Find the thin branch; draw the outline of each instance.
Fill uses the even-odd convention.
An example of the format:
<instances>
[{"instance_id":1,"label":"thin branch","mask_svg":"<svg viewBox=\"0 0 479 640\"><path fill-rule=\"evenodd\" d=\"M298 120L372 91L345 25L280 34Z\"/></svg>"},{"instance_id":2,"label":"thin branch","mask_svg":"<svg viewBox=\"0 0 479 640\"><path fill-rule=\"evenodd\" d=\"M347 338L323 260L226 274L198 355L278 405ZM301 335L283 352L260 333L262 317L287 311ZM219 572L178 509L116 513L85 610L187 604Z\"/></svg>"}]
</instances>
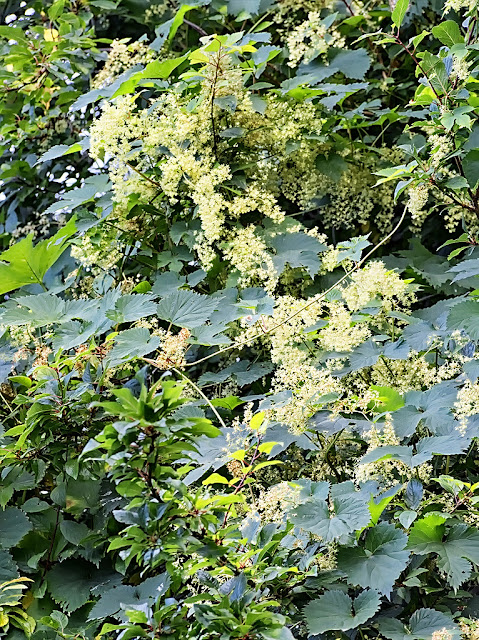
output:
<instances>
[{"instance_id":1,"label":"thin branch","mask_svg":"<svg viewBox=\"0 0 479 640\"><path fill-rule=\"evenodd\" d=\"M207 32L198 25L189 20L185 18L183 18L183 22L187 25L192 28L196 31L201 35L203 36L207 36L208 34Z\"/></svg>"},{"instance_id":2,"label":"thin branch","mask_svg":"<svg viewBox=\"0 0 479 640\"><path fill-rule=\"evenodd\" d=\"M209 399L199 387L189 378L179 370L174 367L169 368L178 375L195 389L207 403L215 415L222 426L226 429L226 425L225 423L216 409ZM143 356L142 360L156 367L157 368L161 368L156 361L149 358L144 358Z\"/></svg>"},{"instance_id":3,"label":"thin branch","mask_svg":"<svg viewBox=\"0 0 479 640\"><path fill-rule=\"evenodd\" d=\"M314 304L325 298L327 295L359 269L377 250L381 246L387 242L396 232L400 227L405 217L407 209L405 207L398 222L389 234L388 234L350 270L330 287L320 295L314 298L294 313L289 316L284 320L274 325L269 329L260 332L253 336L218 350L211 354L193 362L184 365L190 367L197 365L228 351L248 344L261 337L268 335L295 317Z\"/></svg>"}]
</instances>

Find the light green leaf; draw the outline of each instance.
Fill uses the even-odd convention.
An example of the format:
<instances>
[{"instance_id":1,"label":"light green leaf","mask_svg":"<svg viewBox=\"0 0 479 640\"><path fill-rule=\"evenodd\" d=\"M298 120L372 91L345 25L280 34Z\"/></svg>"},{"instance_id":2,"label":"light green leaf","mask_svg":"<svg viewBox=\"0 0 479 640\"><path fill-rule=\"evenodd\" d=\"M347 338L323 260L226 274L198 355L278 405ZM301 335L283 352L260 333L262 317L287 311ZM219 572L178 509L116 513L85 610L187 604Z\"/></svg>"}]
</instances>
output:
<instances>
[{"instance_id":1,"label":"light green leaf","mask_svg":"<svg viewBox=\"0 0 479 640\"><path fill-rule=\"evenodd\" d=\"M371 404L374 409L383 412L393 412L404 406L404 399L395 389L383 386L371 385L370 389L378 393L378 398L373 400Z\"/></svg>"},{"instance_id":2,"label":"light green leaf","mask_svg":"<svg viewBox=\"0 0 479 640\"><path fill-rule=\"evenodd\" d=\"M75 143L71 145L56 145L52 147L39 158L35 164L39 164L80 151L82 151L82 147L81 143Z\"/></svg>"},{"instance_id":3,"label":"light green leaf","mask_svg":"<svg viewBox=\"0 0 479 640\"><path fill-rule=\"evenodd\" d=\"M402 25L404 19L409 7L409 0L397 0L397 1L391 16L393 24L398 28Z\"/></svg>"},{"instance_id":4,"label":"light green leaf","mask_svg":"<svg viewBox=\"0 0 479 640\"><path fill-rule=\"evenodd\" d=\"M438 567L447 574L448 581L455 590L464 582L469 578L472 569L471 562L479 564L479 531L464 524L453 525L444 540L446 517L435 514L430 514L415 523L410 532L408 548L418 554L438 554Z\"/></svg>"},{"instance_id":5,"label":"light green leaf","mask_svg":"<svg viewBox=\"0 0 479 640\"><path fill-rule=\"evenodd\" d=\"M459 25L454 20L448 20L432 28L432 33L440 42L448 47L452 47L454 44L463 43L464 39L460 32Z\"/></svg>"},{"instance_id":6,"label":"light green leaf","mask_svg":"<svg viewBox=\"0 0 479 640\"><path fill-rule=\"evenodd\" d=\"M66 249L68 239L75 233L75 220L73 218L51 238L33 245L33 234L31 234L0 254L0 294L6 293L23 286L42 283L44 275Z\"/></svg>"}]
</instances>

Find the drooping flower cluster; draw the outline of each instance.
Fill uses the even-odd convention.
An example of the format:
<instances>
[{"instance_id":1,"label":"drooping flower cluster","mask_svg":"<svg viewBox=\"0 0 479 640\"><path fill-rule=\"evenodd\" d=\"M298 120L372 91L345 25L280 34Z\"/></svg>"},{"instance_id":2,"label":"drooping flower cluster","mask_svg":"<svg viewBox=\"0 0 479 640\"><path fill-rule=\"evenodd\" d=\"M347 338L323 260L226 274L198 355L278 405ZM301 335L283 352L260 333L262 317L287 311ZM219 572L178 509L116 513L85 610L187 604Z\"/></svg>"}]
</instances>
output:
<instances>
[{"instance_id":1,"label":"drooping flower cluster","mask_svg":"<svg viewBox=\"0 0 479 640\"><path fill-rule=\"evenodd\" d=\"M138 41L130 42L129 38L120 39L116 39L112 41L108 55L104 65L100 71L93 79L92 84L93 88L101 88L113 82L117 77L130 68L138 64L145 65L156 58L155 52L148 46L146 42Z\"/></svg>"},{"instance_id":2,"label":"drooping flower cluster","mask_svg":"<svg viewBox=\"0 0 479 640\"><path fill-rule=\"evenodd\" d=\"M317 191L311 181L318 183L321 174L311 171L318 148L317 142L302 135L307 131L316 136L321 132L323 122L312 102L301 103L271 95L259 99L243 86L243 71L223 49L207 55L208 62L202 76L199 94L192 103L190 94L182 92L183 84L164 94L148 109L138 109L134 96L122 97L103 105L102 114L92 127L90 153L94 159L109 159L110 177L113 183L116 203L114 215L119 226L133 230L135 226L134 220L123 221L127 212L130 194L134 193L147 203L163 192L169 204L186 213L193 208L202 225L196 236L196 252L203 266L208 269L219 247L224 246L225 256L239 271L242 277L249 278L254 262L262 275L272 268L264 254L260 227L245 226L244 219L254 214L257 220L270 220L277 224L284 220L284 212L279 204L279 196L302 203L316 195ZM292 140L301 140L300 145L291 156L289 145ZM151 179L144 175L153 167L156 175ZM235 175L237 166L242 165L241 180Z\"/></svg>"}]
</instances>

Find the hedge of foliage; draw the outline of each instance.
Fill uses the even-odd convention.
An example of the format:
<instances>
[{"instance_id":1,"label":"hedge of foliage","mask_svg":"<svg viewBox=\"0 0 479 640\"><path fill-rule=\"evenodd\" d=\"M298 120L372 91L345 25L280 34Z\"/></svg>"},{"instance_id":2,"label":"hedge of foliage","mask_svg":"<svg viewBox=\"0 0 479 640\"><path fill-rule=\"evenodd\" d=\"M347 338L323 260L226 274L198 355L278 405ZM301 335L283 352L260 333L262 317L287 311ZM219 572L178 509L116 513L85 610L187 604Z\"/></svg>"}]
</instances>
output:
<instances>
[{"instance_id":1,"label":"hedge of foliage","mask_svg":"<svg viewBox=\"0 0 479 640\"><path fill-rule=\"evenodd\" d=\"M392 7L373 0L153 0L0 0L0 177L2 192L0 203L0 637L16 640L171 638L181 640L476 640L479 636L479 455L479 76L479 18L477 0L392 0Z\"/></svg>"}]
</instances>

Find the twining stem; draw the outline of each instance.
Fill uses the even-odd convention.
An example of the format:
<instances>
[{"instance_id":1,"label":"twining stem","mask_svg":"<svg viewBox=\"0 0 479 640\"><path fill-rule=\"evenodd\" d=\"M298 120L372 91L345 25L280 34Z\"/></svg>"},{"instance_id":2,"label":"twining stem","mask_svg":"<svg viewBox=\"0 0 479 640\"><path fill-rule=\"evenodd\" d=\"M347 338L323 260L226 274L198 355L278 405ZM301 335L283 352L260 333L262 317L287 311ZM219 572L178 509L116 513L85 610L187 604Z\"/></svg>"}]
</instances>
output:
<instances>
[{"instance_id":1,"label":"twining stem","mask_svg":"<svg viewBox=\"0 0 479 640\"><path fill-rule=\"evenodd\" d=\"M376 245L343 276L320 295L315 297L295 312L288 316L282 321L268 329L265 329L255 335L222 348L202 358L186 364L188 368L204 362L218 355L239 347L249 344L259 338L263 337L272 333L311 306L324 298L339 285L350 277L354 273L384 244L395 234L400 227L405 217L407 210L405 207L399 221L389 234L388 234Z\"/></svg>"}]
</instances>

